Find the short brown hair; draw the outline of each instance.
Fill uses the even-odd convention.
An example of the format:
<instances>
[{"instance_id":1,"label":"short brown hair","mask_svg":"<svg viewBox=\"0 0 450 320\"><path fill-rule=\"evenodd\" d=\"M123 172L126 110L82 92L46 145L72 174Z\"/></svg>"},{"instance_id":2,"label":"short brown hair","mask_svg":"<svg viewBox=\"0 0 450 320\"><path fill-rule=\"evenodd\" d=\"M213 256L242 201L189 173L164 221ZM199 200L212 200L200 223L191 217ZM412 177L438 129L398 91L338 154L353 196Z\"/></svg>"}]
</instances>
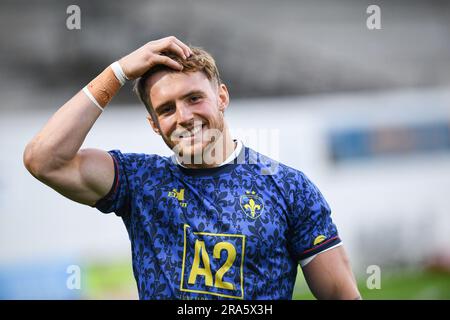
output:
<instances>
[{"instance_id":1,"label":"short brown hair","mask_svg":"<svg viewBox=\"0 0 450 320\"><path fill-rule=\"evenodd\" d=\"M169 57L183 66L183 70L179 72L187 73L200 71L203 72L210 81L214 81L219 86L221 83L219 72L214 59L211 54L199 47L194 47L190 46L192 53L190 57L186 59L184 59L172 53L161 53L161 54ZM148 89L146 82L151 76L160 71L169 71L178 72L165 65L156 65L151 68L143 75L135 80L133 90L145 106L147 110L155 122L156 118L153 107L150 100Z\"/></svg>"}]
</instances>

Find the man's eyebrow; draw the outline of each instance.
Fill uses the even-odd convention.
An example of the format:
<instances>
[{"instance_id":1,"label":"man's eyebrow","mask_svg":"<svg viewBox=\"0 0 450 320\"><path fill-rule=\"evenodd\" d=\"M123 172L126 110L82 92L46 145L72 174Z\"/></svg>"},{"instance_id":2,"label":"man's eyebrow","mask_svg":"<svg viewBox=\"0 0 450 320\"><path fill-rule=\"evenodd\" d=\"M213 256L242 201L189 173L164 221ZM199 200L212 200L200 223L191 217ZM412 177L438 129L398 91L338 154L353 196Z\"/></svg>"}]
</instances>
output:
<instances>
[{"instance_id":1,"label":"man's eyebrow","mask_svg":"<svg viewBox=\"0 0 450 320\"><path fill-rule=\"evenodd\" d=\"M181 99L185 99L193 95L204 95L204 91L203 91L199 89L196 89L192 90L182 96Z\"/></svg>"},{"instance_id":2,"label":"man's eyebrow","mask_svg":"<svg viewBox=\"0 0 450 320\"><path fill-rule=\"evenodd\" d=\"M195 89L193 90L192 90L182 96L181 99L184 99L188 97L196 94L205 95L204 91L203 91L199 89ZM166 106L171 105L173 102L173 100L169 100L171 101L164 102L161 104L155 107L155 111L157 111L162 108Z\"/></svg>"}]
</instances>

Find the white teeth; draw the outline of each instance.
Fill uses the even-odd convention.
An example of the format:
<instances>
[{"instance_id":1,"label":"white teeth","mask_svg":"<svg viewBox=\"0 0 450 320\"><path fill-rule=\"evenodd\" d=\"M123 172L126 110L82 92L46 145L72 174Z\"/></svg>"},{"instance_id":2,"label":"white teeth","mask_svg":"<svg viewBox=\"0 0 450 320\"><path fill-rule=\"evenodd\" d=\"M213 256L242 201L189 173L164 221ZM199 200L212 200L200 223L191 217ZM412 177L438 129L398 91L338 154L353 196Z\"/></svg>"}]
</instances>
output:
<instances>
[{"instance_id":1,"label":"white teeth","mask_svg":"<svg viewBox=\"0 0 450 320\"><path fill-rule=\"evenodd\" d=\"M192 130L192 134L194 135L201 131L201 126L199 126L197 127Z\"/></svg>"},{"instance_id":2,"label":"white teeth","mask_svg":"<svg viewBox=\"0 0 450 320\"><path fill-rule=\"evenodd\" d=\"M202 125L201 125L199 126L198 126L194 128L190 131L186 131L180 136L183 138L190 138L198 133L202 130Z\"/></svg>"}]
</instances>

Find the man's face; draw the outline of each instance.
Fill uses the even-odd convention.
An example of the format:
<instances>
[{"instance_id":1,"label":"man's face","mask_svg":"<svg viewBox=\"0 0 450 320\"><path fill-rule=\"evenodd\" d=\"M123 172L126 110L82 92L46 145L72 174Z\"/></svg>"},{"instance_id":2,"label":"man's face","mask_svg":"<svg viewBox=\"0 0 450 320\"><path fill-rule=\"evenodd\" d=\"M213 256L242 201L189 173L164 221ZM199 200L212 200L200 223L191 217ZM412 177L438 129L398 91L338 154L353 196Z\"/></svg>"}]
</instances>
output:
<instances>
[{"instance_id":1,"label":"man's face","mask_svg":"<svg viewBox=\"0 0 450 320\"><path fill-rule=\"evenodd\" d=\"M168 147L185 157L191 157L202 154L211 142L211 133L217 136L217 132L222 133L225 126L223 113L229 102L228 92L224 84L218 85L210 81L203 72L188 73L164 71L159 71L147 80L147 85L150 86L149 94L157 119L156 123L148 116L150 122L155 132L161 135Z\"/></svg>"}]
</instances>

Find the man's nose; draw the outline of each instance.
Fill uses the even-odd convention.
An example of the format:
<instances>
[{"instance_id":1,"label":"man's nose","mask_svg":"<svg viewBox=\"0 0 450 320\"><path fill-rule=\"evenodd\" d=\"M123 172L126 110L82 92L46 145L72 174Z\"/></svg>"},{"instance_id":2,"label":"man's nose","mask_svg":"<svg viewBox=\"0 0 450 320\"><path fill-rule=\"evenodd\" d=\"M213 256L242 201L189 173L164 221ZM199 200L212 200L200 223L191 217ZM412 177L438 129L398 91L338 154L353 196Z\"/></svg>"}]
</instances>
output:
<instances>
[{"instance_id":1,"label":"man's nose","mask_svg":"<svg viewBox=\"0 0 450 320\"><path fill-rule=\"evenodd\" d=\"M176 107L176 111L177 123L181 125L184 124L191 122L192 122L193 118L192 110L190 110L189 106L182 102L179 102Z\"/></svg>"}]
</instances>

